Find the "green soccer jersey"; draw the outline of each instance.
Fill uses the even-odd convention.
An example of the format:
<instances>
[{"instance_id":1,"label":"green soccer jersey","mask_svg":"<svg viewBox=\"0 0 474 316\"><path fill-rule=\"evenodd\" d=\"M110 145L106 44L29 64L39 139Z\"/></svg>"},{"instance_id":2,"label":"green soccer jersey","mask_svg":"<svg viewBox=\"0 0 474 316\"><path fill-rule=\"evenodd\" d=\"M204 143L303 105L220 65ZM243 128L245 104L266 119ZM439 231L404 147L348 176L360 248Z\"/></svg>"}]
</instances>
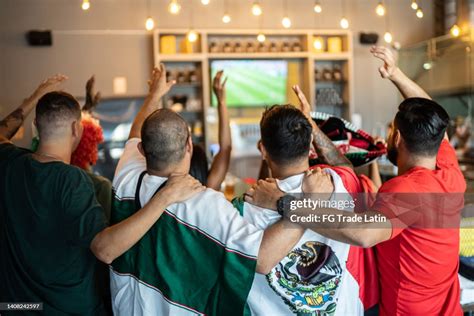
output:
<instances>
[{"instance_id":1,"label":"green soccer jersey","mask_svg":"<svg viewBox=\"0 0 474 316\"><path fill-rule=\"evenodd\" d=\"M43 315L100 315L103 308L94 283L96 260L90 249L90 243L97 233L106 227L106 222L103 211L95 198L94 189L90 179L81 169L59 162L41 163L32 158L31 152L17 147L11 144L0 144L0 302L28 302L43 303Z\"/></svg>"}]
</instances>

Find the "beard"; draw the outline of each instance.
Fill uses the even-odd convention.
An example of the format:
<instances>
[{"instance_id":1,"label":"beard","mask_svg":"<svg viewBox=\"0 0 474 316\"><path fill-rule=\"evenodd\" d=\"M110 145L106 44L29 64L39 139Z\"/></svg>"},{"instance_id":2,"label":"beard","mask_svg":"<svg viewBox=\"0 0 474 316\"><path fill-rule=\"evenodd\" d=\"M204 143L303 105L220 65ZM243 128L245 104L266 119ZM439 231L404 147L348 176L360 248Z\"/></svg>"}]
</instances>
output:
<instances>
[{"instance_id":1,"label":"beard","mask_svg":"<svg viewBox=\"0 0 474 316\"><path fill-rule=\"evenodd\" d=\"M394 165L397 166L398 152L398 150L397 149L393 147L389 147L387 150L387 157L390 162Z\"/></svg>"}]
</instances>

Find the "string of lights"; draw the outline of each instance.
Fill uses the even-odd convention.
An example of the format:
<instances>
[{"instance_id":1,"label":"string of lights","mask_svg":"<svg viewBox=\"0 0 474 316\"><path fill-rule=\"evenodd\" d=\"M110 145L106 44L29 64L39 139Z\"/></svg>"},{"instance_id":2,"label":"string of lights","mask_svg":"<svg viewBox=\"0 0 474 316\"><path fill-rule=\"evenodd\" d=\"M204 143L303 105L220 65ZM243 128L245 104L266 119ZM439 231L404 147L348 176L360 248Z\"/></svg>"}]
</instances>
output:
<instances>
[{"instance_id":1,"label":"string of lights","mask_svg":"<svg viewBox=\"0 0 474 316\"><path fill-rule=\"evenodd\" d=\"M385 17L385 29L384 38L385 42L390 43L394 40L389 28L389 19L388 0L378 0L375 9L375 14L380 17ZM152 15L151 4L152 0L146 0L147 16L145 22L145 29L151 32L155 27L155 22ZM347 16L346 0L340 0L341 18L339 22L341 28L347 29L351 26ZM281 23L284 28L291 28L292 24L288 10L288 0L283 0L283 15ZM260 0L253 0L250 11L252 15L258 17L261 25L261 17L263 14L263 8ZM167 7L169 14L177 15L181 13L182 6L179 0L170 0ZM421 5L421 0L412 0L409 7L415 12L415 16L421 20L424 16L424 12ZM224 10L222 18L222 23L229 24L232 20L228 7L228 0L222 0ZM314 13L321 14L323 10L322 0L315 0L313 7ZM454 37L458 37L461 33L461 29L456 22L452 26L449 33ZM91 0L82 0L81 7L83 11L89 11L91 8ZM257 38L261 42L265 41L265 36L262 32L262 28L260 24L260 30ZM199 0L203 6L209 6L212 0ZM195 37L191 36L192 40Z\"/></svg>"}]
</instances>

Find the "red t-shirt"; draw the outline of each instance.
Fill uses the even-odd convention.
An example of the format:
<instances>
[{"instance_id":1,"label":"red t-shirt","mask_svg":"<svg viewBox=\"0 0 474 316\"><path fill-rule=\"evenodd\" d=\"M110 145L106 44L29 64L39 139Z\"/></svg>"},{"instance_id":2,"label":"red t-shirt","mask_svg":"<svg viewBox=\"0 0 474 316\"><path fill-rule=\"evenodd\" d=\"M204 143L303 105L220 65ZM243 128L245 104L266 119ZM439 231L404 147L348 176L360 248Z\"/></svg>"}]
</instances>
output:
<instances>
[{"instance_id":1,"label":"red t-shirt","mask_svg":"<svg viewBox=\"0 0 474 316\"><path fill-rule=\"evenodd\" d=\"M380 309L380 315L462 315L460 304L460 290L458 278L459 248L459 227L442 228L408 225L404 227L399 221L410 207L403 203L394 203L393 198L388 197L390 193L413 193L408 199L414 209L419 202L421 220L426 220L426 214L433 216L439 208L437 204L430 204L431 199L439 201L440 193L457 193L458 198L466 190L466 183L460 170L454 150L447 140L443 140L438 153L436 170L431 170L420 167L413 168L404 174L388 181L380 188L374 208L390 218L392 223L392 235L390 239L376 246L378 266L381 290ZM452 211L459 215L461 205L456 203Z\"/></svg>"}]
</instances>

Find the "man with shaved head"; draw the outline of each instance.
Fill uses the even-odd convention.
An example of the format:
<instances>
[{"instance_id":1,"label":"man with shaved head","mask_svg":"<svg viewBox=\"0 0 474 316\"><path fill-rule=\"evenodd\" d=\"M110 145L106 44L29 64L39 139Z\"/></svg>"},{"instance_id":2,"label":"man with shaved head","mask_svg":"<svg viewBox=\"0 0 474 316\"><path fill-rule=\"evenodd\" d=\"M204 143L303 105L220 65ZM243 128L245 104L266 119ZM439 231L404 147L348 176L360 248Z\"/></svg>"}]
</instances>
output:
<instances>
[{"instance_id":1,"label":"man with shaved head","mask_svg":"<svg viewBox=\"0 0 474 316\"><path fill-rule=\"evenodd\" d=\"M185 120L174 112L168 109L160 109L149 116L144 123L141 132L142 138L141 149L146 159L147 168L158 171L161 170L161 173L165 173L175 166L175 164L181 160L185 153L187 143L190 138L190 134L188 130L188 126Z\"/></svg>"}]
</instances>

